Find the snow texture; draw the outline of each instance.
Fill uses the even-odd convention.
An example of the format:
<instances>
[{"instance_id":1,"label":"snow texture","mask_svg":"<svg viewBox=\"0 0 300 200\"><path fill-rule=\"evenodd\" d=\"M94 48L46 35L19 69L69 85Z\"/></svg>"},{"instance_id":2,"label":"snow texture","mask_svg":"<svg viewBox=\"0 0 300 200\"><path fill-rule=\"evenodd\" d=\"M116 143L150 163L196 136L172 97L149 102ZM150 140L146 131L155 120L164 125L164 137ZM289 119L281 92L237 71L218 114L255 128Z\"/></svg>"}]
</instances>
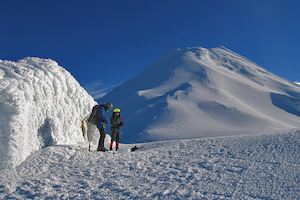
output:
<instances>
[{"instance_id":1,"label":"snow texture","mask_svg":"<svg viewBox=\"0 0 300 200\"><path fill-rule=\"evenodd\" d=\"M60 66L54 61L50 59L26 58L17 62L0 60L0 135L1 139L0 148L1 153L0 158L0 168L13 167L19 164L23 161L33 152L55 144L73 144L84 141L82 135L80 127L80 119L89 113L92 106L96 103L93 99L79 84L70 73Z\"/></svg>"},{"instance_id":2,"label":"snow texture","mask_svg":"<svg viewBox=\"0 0 300 200\"><path fill-rule=\"evenodd\" d=\"M127 152L132 145L122 144L118 153L102 152L94 153L88 152L86 147L78 145L58 145L50 146L34 153L24 162L14 170L4 170L0 175L0 198L7 199L300 199L300 174L299 170L300 164L300 131L273 132L253 136L235 136L219 138L213 138L167 141L145 143L143 148L134 152Z\"/></svg>"},{"instance_id":3,"label":"snow texture","mask_svg":"<svg viewBox=\"0 0 300 200\"><path fill-rule=\"evenodd\" d=\"M89 152L80 128L80 120L88 116L96 102L79 84L72 75L51 59L28 58L15 62L0 60L0 152L0 199L300 199L300 158L300 117L300 87L296 84L272 74L251 61L223 47L211 49L197 47L171 51L156 61L135 77L116 88L97 102L102 103L111 102L121 110L121 115L125 120L122 130L119 152ZM99 134L95 129L91 144L92 150L96 150ZM135 145L144 147L134 152L129 151ZM105 146L109 148L110 136L106 135Z\"/></svg>"},{"instance_id":4,"label":"snow texture","mask_svg":"<svg viewBox=\"0 0 300 200\"><path fill-rule=\"evenodd\" d=\"M122 130L122 141L126 143L184 139L234 135L239 134L246 134L264 131L296 128L300 126L300 87L296 84L273 74L244 57L235 53L224 47L209 49L198 47L172 50L157 60L139 74L116 88L97 102L112 102L114 106L120 108L126 124Z\"/></svg>"}]
</instances>

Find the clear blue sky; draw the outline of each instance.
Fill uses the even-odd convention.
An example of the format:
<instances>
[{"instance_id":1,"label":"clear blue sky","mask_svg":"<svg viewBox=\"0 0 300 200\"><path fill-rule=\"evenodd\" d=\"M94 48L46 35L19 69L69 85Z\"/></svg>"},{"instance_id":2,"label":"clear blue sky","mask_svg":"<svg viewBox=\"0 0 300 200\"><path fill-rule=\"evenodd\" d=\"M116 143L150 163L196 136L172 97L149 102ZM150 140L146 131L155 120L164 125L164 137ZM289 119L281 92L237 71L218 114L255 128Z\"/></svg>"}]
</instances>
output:
<instances>
[{"instance_id":1,"label":"clear blue sky","mask_svg":"<svg viewBox=\"0 0 300 200\"><path fill-rule=\"evenodd\" d=\"M213 48L222 45L246 57L272 72L291 81L300 81L300 0L294 0L156 0L0 0L0 59L16 61L29 56L54 59L61 66L67 69L91 94L93 90L110 89L117 85L130 79L168 51L177 48L201 46L207 48Z\"/></svg>"}]
</instances>

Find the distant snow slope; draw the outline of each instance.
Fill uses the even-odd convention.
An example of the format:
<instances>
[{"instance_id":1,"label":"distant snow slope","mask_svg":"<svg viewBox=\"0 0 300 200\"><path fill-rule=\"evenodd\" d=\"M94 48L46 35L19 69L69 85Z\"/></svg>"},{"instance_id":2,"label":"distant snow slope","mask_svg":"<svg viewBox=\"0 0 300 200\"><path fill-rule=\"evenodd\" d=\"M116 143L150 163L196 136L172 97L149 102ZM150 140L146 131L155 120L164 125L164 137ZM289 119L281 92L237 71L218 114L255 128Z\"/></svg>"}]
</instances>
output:
<instances>
[{"instance_id":1,"label":"distant snow slope","mask_svg":"<svg viewBox=\"0 0 300 200\"><path fill-rule=\"evenodd\" d=\"M0 60L0 153L0 169L17 165L24 160L32 152L53 144L73 144L79 142L84 142L80 128L80 119L87 115L95 102L91 96L82 88L72 75L54 61L50 59L26 58L17 62L6 61Z\"/></svg>"},{"instance_id":2,"label":"distant snow slope","mask_svg":"<svg viewBox=\"0 0 300 200\"><path fill-rule=\"evenodd\" d=\"M272 74L248 59L235 53L224 47L209 49L197 47L180 50L172 50L157 60L138 75L114 89L97 102L102 103L110 102L121 109L121 115L126 119L122 130L121 141L126 143L163 140L232 135L259 131L295 128L300 126L300 87L294 83Z\"/></svg>"}]
</instances>

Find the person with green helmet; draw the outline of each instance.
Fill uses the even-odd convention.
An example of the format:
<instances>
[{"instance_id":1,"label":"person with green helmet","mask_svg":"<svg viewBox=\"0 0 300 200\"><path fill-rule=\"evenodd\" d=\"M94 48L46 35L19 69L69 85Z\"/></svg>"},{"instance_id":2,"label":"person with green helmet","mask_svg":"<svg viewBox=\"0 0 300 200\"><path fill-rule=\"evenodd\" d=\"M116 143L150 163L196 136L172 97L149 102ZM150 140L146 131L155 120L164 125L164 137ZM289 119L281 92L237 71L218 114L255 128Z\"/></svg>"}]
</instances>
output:
<instances>
[{"instance_id":1,"label":"person with green helmet","mask_svg":"<svg viewBox=\"0 0 300 200\"><path fill-rule=\"evenodd\" d=\"M119 141L121 130L120 126L121 127L122 127L124 122L124 119L122 120L121 121L120 110L121 109L117 108L116 109L115 108L111 117L110 120L111 127L110 128L111 136L110 151L112 151L113 143L115 140L116 144L116 148L115 150L117 151L119 147Z\"/></svg>"}]
</instances>

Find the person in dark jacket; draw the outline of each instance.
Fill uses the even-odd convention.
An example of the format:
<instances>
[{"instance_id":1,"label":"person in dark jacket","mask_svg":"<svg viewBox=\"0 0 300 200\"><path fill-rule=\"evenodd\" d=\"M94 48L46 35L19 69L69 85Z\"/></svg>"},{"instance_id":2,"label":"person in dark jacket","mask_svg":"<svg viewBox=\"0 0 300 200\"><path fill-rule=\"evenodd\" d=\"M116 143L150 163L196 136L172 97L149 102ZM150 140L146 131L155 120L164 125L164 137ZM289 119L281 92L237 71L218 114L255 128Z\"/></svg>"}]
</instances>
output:
<instances>
[{"instance_id":1,"label":"person in dark jacket","mask_svg":"<svg viewBox=\"0 0 300 200\"><path fill-rule=\"evenodd\" d=\"M97 112L93 113L95 112L93 111L88 121L96 125L98 130L99 130L100 136L97 151L102 151L104 152L109 150L104 147L104 142L106 134L105 130L108 120L106 116L106 112L110 110L114 106L110 103L108 103L104 105L98 105L97 108Z\"/></svg>"},{"instance_id":2,"label":"person in dark jacket","mask_svg":"<svg viewBox=\"0 0 300 200\"><path fill-rule=\"evenodd\" d=\"M119 141L121 129L120 127L124 126L123 125L124 120L125 119L121 120L120 111L120 109L116 108L113 113L110 119L111 129L110 127L111 136L110 151L112 151L113 143L115 140L116 144L116 149L115 149L117 152L119 145Z\"/></svg>"}]
</instances>

